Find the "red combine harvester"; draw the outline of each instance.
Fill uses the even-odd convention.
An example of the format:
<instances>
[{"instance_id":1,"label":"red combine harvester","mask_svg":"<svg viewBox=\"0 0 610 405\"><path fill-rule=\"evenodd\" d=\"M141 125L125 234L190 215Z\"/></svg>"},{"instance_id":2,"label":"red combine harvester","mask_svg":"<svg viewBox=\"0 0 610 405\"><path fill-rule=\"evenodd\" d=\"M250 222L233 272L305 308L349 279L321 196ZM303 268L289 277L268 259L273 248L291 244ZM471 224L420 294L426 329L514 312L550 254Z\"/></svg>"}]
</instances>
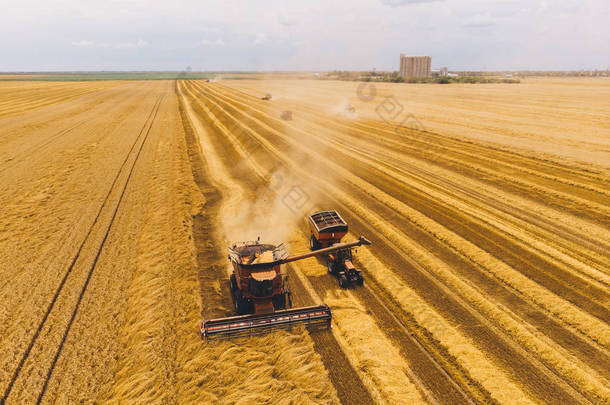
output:
<instances>
[{"instance_id":1,"label":"red combine harvester","mask_svg":"<svg viewBox=\"0 0 610 405\"><path fill-rule=\"evenodd\" d=\"M278 246L256 242L250 242L237 244L230 248L228 257L234 269L230 277L230 287L237 316L206 320L199 326L202 338L209 339L248 336L279 328L287 328L297 324L304 324L308 326L330 326L332 318L331 310L327 305L313 306L294 309L285 309L292 307L291 294L286 284L286 276L281 273L281 264L287 263L370 243L362 237L358 241L336 245L316 251L290 257L283 243Z\"/></svg>"},{"instance_id":2,"label":"red combine harvester","mask_svg":"<svg viewBox=\"0 0 610 405\"><path fill-rule=\"evenodd\" d=\"M347 235L348 229L348 225L335 210L317 212L308 217L308 222L311 230L310 245L311 250L319 253L326 250L329 247L340 247L340 248L326 255L328 272L338 278L339 284L342 288L346 288L351 284L362 285L364 280L361 271L355 268L352 261L352 249L353 245L340 243L343 236ZM361 244L370 245L370 242L362 237L360 239L365 241Z\"/></svg>"}]
</instances>

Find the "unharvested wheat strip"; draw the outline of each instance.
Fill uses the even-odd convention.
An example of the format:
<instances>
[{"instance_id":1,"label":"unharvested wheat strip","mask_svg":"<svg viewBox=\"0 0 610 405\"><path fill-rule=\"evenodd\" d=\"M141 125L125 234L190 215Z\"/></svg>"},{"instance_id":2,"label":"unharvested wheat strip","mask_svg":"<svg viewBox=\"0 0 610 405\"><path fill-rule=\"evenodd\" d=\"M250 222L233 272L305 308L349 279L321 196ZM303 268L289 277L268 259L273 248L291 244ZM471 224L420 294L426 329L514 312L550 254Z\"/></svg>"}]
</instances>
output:
<instances>
[{"instance_id":1,"label":"unharvested wheat strip","mask_svg":"<svg viewBox=\"0 0 610 405\"><path fill-rule=\"evenodd\" d=\"M208 107L193 95L192 92L187 89L186 88L186 92L193 97L198 106L209 116L212 121L214 126L226 136L234 147L237 152L246 160L248 160L248 156L238 140L218 119L208 108ZM252 168L254 168L255 172L259 177L264 178L265 172L260 166L256 166Z\"/></svg>"},{"instance_id":2,"label":"unharvested wheat strip","mask_svg":"<svg viewBox=\"0 0 610 405\"><path fill-rule=\"evenodd\" d=\"M516 290L525 294L531 299L544 307L548 311L576 328L604 346L610 345L610 334L605 323L593 317L560 298L469 242L449 231L435 222L390 196L369 183L364 181L339 165L328 160L323 160L322 163L330 166L335 173L339 173L343 179L351 183L357 188L365 191L374 198L382 202L437 236L441 240L454 247L464 255L471 258L494 274ZM262 146L290 166L310 179L311 174L289 160L268 140L251 129L229 113L225 112L230 119L235 120L238 125L258 140ZM283 139L297 148L310 155L314 160L320 160L317 154L308 147L281 133L255 117L248 116L266 130ZM330 187L330 183L316 177L315 181ZM218 105L210 100L213 104Z\"/></svg>"},{"instance_id":3,"label":"unharvested wheat strip","mask_svg":"<svg viewBox=\"0 0 610 405\"><path fill-rule=\"evenodd\" d=\"M479 306L483 305L487 312L492 312L495 317L500 317L504 320L503 324L509 324L513 326L520 326L509 316L505 315L503 311L498 309L490 303L475 290L470 287L458 278L443 264L439 266L434 265L427 260L424 260L429 266L443 270L443 277L452 280L454 284L460 287L457 291L466 291L465 296L472 298L477 297L480 301L474 301ZM394 236L399 234L397 230L384 229L388 227L378 218L372 219L370 213L356 209L360 216L377 225L384 235L389 235ZM536 352L544 354L549 352L544 343L532 337L533 341L529 341L530 334L521 327L521 329L528 338L522 339L528 342L529 346L537 349ZM260 143L267 143L266 148L276 155L279 158L285 160L282 154L272 145L253 131L246 127L244 129L259 139ZM577 381L583 379L591 379L586 374L580 370L572 371L567 369L568 375L572 375ZM311 175L290 161L285 161L285 163L306 177L311 177ZM559 356L559 361L555 358L550 359L552 364L559 365L567 365L571 368L569 362ZM414 255L421 256L421 248L414 248L411 246L408 250ZM592 386L600 390L600 384L594 380L585 386ZM402 241L401 247L407 249L407 245L405 243L406 239L399 237ZM358 207L357 203L351 200L350 208ZM316 179L317 182L326 184L327 187L332 187L321 179ZM602 337L605 333L602 329L601 333ZM503 310L508 312L507 308Z\"/></svg>"},{"instance_id":4,"label":"unharvested wheat strip","mask_svg":"<svg viewBox=\"0 0 610 405\"><path fill-rule=\"evenodd\" d=\"M191 124L194 130L198 135L201 146L205 154L205 160L212 178L220 185L219 189L224 199L220 212L222 217L220 221L225 221L235 214L235 210L240 202L244 199L244 191L231 178L215 150L214 146L210 140L207 132L197 119L191 118ZM214 122L214 126L224 134L228 133L224 127L216 117L210 110L204 107L201 102L195 99L198 105L202 107L207 116ZM191 117L196 117L189 100L184 97L187 114ZM223 237L225 243L230 243L226 234Z\"/></svg>"},{"instance_id":5,"label":"unharvested wheat strip","mask_svg":"<svg viewBox=\"0 0 610 405\"><path fill-rule=\"evenodd\" d=\"M320 269L319 263L295 262L290 265L305 288L316 302L324 302L332 306L334 325L332 332L365 385L379 403L420 403L424 402L419 392L407 374L414 378L407 364L396 349L376 325L374 320L367 314L367 310L347 290L336 293L329 292L323 299L318 295L307 277L319 277Z\"/></svg>"}]
</instances>

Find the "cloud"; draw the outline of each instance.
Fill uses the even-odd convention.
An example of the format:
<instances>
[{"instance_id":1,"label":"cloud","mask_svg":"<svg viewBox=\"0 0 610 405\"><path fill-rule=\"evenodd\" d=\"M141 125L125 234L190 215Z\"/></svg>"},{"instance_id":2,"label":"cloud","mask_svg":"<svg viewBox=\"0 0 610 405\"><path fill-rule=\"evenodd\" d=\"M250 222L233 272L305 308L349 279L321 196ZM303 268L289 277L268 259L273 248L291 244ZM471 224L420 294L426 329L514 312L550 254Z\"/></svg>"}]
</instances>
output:
<instances>
[{"instance_id":1,"label":"cloud","mask_svg":"<svg viewBox=\"0 0 610 405\"><path fill-rule=\"evenodd\" d=\"M440 1L445 1L443 0L381 0L381 2L384 6L397 7L405 6L413 4L422 3L428 3Z\"/></svg>"},{"instance_id":2,"label":"cloud","mask_svg":"<svg viewBox=\"0 0 610 405\"><path fill-rule=\"evenodd\" d=\"M73 47L74 46L83 47L91 47L95 46L95 42L86 40L82 40L77 42L72 42Z\"/></svg>"},{"instance_id":3,"label":"cloud","mask_svg":"<svg viewBox=\"0 0 610 405\"><path fill-rule=\"evenodd\" d=\"M145 41L141 39L138 40L138 41L134 43L130 42L120 43L115 46L116 48L121 49L131 49L142 48L148 46L148 42Z\"/></svg>"},{"instance_id":4,"label":"cloud","mask_svg":"<svg viewBox=\"0 0 610 405\"><path fill-rule=\"evenodd\" d=\"M225 42L220 38L215 39L217 40L211 41L213 40L203 39L201 40L201 44L205 46L219 46L217 47L225 46Z\"/></svg>"},{"instance_id":5,"label":"cloud","mask_svg":"<svg viewBox=\"0 0 610 405\"><path fill-rule=\"evenodd\" d=\"M298 24L298 20L294 16L285 14L286 13L280 13L277 18L278 23L282 25L287 27L294 26Z\"/></svg>"},{"instance_id":6,"label":"cloud","mask_svg":"<svg viewBox=\"0 0 610 405\"><path fill-rule=\"evenodd\" d=\"M258 33L255 38L253 42L254 45L258 45L263 44L269 41L269 39L267 35L263 33Z\"/></svg>"},{"instance_id":7,"label":"cloud","mask_svg":"<svg viewBox=\"0 0 610 405\"><path fill-rule=\"evenodd\" d=\"M476 14L464 22L463 26L469 27L478 28L488 27L496 25L496 20L488 14Z\"/></svg>"}]
</instances>

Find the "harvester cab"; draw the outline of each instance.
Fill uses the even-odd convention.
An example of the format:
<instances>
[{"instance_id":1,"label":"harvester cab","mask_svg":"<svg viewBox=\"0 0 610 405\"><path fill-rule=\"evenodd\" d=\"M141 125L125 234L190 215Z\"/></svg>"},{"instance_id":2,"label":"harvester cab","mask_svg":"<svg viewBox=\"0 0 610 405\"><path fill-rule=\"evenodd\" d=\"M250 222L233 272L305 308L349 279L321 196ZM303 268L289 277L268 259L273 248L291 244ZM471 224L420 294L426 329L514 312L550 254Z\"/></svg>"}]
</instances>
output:
<instances>
[{"instance_id":1,"label":"harvester cab","mask_svg":"<svg viewBox=\"0 0 610 405\"><path fill-rule=\"evenodd\" d=\"M308 222L311 231L310 242L310 247L312 251L318 251L330 247L342 245L340 240L348 233L348 225L338 213L334 210L328 210L315 213L308 217ZM355 268L352 257L352 251L351 247L344 247L326 255L326 261L328 272L337 278L341 287L346 288L352 285L362 285L364 280L361 270ZM371 242L364 243L368 245Z\"/></svg>"},{"instance_id":2,"label":"harvester cab","mask_svg":"<svg viewBox=\"0 0 610 405\"><path fill-rule=\"evenodd\" d=\"M237 316L207 320L201 323L200 330L202 337L208 339L247 336L266 332L278 328L288 328L298 324L303 324L309 327L330 327L332 318L331 309L326 305L314 306L292 309L291 294L287 286L287 276L280 271L282 264L339 251L363 244L371 244L362 236L357 242L339 244L320 250L294 256L289 255L284 245L263 244L258 241L236 244L229 248L228 258L232 266L232 272L229 282L234 305Z\"/></svg>"}]
</instances>

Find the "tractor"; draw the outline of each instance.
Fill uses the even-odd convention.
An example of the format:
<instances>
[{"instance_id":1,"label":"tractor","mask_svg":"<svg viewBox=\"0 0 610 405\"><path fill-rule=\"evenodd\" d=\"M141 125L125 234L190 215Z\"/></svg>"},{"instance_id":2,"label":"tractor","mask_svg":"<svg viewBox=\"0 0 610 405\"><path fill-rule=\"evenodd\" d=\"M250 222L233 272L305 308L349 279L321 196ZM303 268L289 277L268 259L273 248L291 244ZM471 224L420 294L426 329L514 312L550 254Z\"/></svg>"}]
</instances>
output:
<instances>
[{"instance_id":1,"label":"tractor","mask_svg":"<svg viewBox=\"0 0 610 405\"><path fill-rule=\"evenodd\" d=\"M328 273L336 277L341 288L346 288L352 285L363 285L364 279L361 270L355 268L353 264L353 259L352 246L346 246L340 241L348 233L348 225L335 210L316 212L308 217L308 223L311 231L310 240L310 247L312 251L318 251L325 250L329 247L342 247L325 255ZM364 244L368 245L371 243L367 240Z\"/></svg>"}]
</instances>

